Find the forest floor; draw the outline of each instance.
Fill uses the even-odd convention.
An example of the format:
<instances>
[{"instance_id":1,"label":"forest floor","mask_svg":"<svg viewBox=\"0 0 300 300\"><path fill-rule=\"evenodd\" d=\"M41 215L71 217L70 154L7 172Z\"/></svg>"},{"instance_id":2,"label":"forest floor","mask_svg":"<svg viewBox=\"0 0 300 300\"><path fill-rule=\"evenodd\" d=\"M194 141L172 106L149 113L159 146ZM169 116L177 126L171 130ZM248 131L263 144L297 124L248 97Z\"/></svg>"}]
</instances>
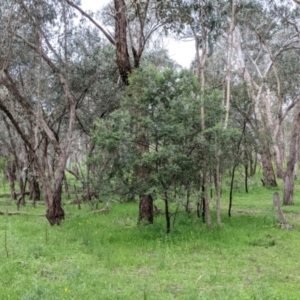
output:
<instances>
[{"instance_id":1,"label":"forest floor","mask_svg":"<svg viewBox=\"0 0 300 300\"><path fill-rule=\"evenodd\" d=\"M65 205L66 219L62 226L51 227L42 215L46 209L42 204L34 208L30 205L21 208L22 215L0 215L0 299L40 300L45 299L111 300L120 299L180 299L185 300L202 299L300 299L300 262L299 258L300 240L300 196L298 183L295 192L295 206L282 208L286 217L295 227L291 230L284 230L280 228L273 205L273 190L255 187L247 195L244 191L234 192L232 218L227 217L228 195L224 192L222 202L223 213L222 218L223 225L220 229L215 225L209 231L195 213L186 214L181 207L169 234L165 234L165 221L163 215L156 216L153 226L137 226L138 203L111 203L109 214L93 214L86 204L79 211L75 205ZM15 206L0 201L0 212L16 212ZM156 205L163 209L163 203L157 200ZM214 203L211 203L214 224Z\"/></svg>"}]
</instances>

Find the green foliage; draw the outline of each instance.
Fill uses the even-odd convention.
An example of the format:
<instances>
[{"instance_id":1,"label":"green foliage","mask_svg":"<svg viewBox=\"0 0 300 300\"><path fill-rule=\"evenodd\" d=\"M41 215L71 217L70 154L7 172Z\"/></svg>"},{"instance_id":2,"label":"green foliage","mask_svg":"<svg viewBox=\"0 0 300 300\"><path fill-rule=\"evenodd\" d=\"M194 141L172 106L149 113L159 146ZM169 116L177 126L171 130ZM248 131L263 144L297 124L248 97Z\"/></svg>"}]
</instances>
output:
<instances>
[{"instance_id":1,"label":"green foliage","mask_svg":"<svg viewBox=\"0 0 300 300\"><path fill-rule=\"evenodd\" d=\"M215 164L216 153L221 147L225 157L229 148L233 147L241 133L231 129L224 131L221 124L224 113L221 103L221 94L214 90L208 90L201 95L198 79L186 71L177 72L171 69L160 71L151 66L144 69L136 70L130 78L130 83L120 107L107 119L101 119L96 122L96 129L93 135L95 143L99 148L99 152L91 159L91 163L98 165L101 171L97 183L101 182L103 187L102 193L123 194L133 193L140 194L150 194L183 185L199 185L199 177L204 168L213 168ZM146 170L150 174L146 181L135 175L138 168ZM201 106L205 108L205 121L201 119ZM205 129L201 128L204 121ZM141 146L144 150L140 150Z\"/></svg>"}]
</instances>

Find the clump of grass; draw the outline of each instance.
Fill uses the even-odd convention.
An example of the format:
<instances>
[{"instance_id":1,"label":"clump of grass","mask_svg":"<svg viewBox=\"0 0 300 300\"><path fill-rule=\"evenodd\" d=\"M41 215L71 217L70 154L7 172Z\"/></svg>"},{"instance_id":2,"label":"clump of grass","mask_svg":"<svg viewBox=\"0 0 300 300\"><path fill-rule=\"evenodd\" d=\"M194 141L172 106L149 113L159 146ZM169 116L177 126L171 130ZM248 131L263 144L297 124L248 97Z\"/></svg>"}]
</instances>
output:
<instances>
[{"instance_id":1,"label":"clump of grass","mask_svg":"<svg viewBox=\"0 0 300 300\"><path fill-rule=\"evenodd\" d=\"M275 246L276 244L275 240L270 235L266 235L265 237L254 240L249 243L252 246L264 247L267 248Z\"/></svg>"}]
</instances>

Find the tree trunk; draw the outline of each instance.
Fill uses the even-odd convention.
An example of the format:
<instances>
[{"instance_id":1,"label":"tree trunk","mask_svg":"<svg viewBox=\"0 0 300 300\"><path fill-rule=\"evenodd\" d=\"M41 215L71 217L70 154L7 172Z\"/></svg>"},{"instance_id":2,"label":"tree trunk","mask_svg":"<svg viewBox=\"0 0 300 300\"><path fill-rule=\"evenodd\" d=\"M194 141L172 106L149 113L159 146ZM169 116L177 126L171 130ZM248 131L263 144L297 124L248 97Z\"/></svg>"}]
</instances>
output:
<instances>
[{"instance_id":1,"label":"tree trunk","mask_svg":"<svg viewBox=\"0 0 300 300\"><path fill-rule=\"evenodd\" d=\"M294 183L293 168L288 168L288 170L286 172L284 179L284 195L283 204L286 205L294 205L293 197Z\"/></svg>"},{"instance_id":2,"label":"tree trunk","mask_svg":"<svg viewBox=\"0 0 300 300\"><path fill-rule=\"evenodd\" d=\"M117 64L122 80L126 86L129 84L128 80L128 76L131 72L131 66L129 56L127 38L127 30L126 9L125 0L114 0L115 8L115 32L116 48Z\"/></svg>"},{"instance_id":3,"label":"tree trunk","mask_svg":"<svg viewBox=\"0 0 300 300\"><path fill-rule=\"evenodd\" d=\"M9 182L10 190L11 197L16 200L17 198L16 192L15 189L15 182L16 178L15 171L16 173L16 168L15 164L11 163L10 163L7 168L6 171L6 175Z\"/></svg>"},{"instance_id":4,"label":"tree trunk","mask_svg":"<svg viewBox=\"0 0 300 300\"><path fill-rule=\"evenodd\" d=\"M264 152L261 156L261 162L263 173L263 185L266 187L277 187L277 184L274 169L272 163L272 159L271 155L270 150L269 148L266 148Z\"/></svg>"},{"instance_id":5,"label":"tree trunk","mask_svg":"<svg viewBox=\"0 0 300 300\"><path fill-rule=\"evenodd\" d=\"M254 161L253 158L252 153L250 153L250 177L254 176L256 174L257 158L257 154L255 151Z\"/></svg>"},{"instance_id":6,"label":"tree trunk","mask_svg":"<svg viewBox=\"0 0 300 300\"><path fill-rule=\"evenodd\" d=\"M227 129L228 124L229 120L230 103L231 91L231 76L232 70L231 72L232 64L232 60L234 44L234 35L235 21L236 7L235 0L232 0L231 3L232 7L231 12L231 18L230 27L229 38L230 38L228 50L227 63L226 85L226 95L225 112L224 129Z\"/></svg>"},{"instance_id":7,"label":"tree trunk","mask_svg":"<svg viewBox=\"0 0 300 300\"><path fill-rule=\"evenodd\" d=\"M189 184L187 184L186 187L187 194L186 195L186 201L185 210L188 214L189 213L191 212L190 203L190 197L191 189Z\"/></svg>"},{"instance_id":8,"label":"tree trunk","mask_svg":"<svg viewBox=\"0 0 300 300\"><path fill-rule=\"evenodd\" d=\"M139 217L138 222L139 224L143 222L145 222L149 224L153 224L153 200L151 196L152 195L142 195L140 196L139 211Z\"/></svg>"},{"instance_id":9,"label":"tree trunk","mask_svg":"<svg viewBox=\"0 0 300 300\"><path fill-rule=\"evenodd\" d=\"M291 135L289 154L289 158L287 164L287 166L284 178L284 195L283 204L286 205L293 205L294 203L293 199L294 181L294 170L298 156L297 148L298 138L300 127L300 101L298 101L296 108L296 113L293 121L293 125Z\"/></svg>"},{"instance_id":10,"label":"tree trunk","mask_svg":"<svg viewBox=\"0 0 300 300\"><path fill-rule=\"evenodd\" d=\"M64 175L64 182L65 194L68 199L70 199L71 196L70 195L69 187L67 178L65 174Z\"/></svg>"},{"instance_id":11,"label":"tree trunk","mask_svg":"<svg viewBox=\"0 0 300 300\"><path fill-rule=\"evenodd\" d=\"M166 233L170 233L170 220L169 205L167 191L165 187L164 189L164 194L165 210L166 226Z\"/></svg>"},{"instance_id":12,"label":"tree trunk","mask_svg":"<svg viewBox=\"0 0 300 300\"><path fill-rule=\"evenodd\" d=\"M60 224L64 219L65 214L64 211L61 206L61 202L62 184L62 179L59 183L58 179L55 184L55 189L49 202L49 204L46 213L46 217L49 222L51 226L56 225L60 225Z\"/></svg>"},{"instance_id":13,"label":"tree trunk","mask_svg":"<svg viewBox=\"0 0 300 300\"><path fill-rule=\"evenodd\" d=\"M217 163L215 171L214 178L216 193L217 198L216 199L216 209L217 221L217 225L220 227L222 225L221 222L221 193L220 174L220 161L218 153L217 156Z\"/></svg>"},{"instance_id":14,"label":"tree trunk","mask_svg":"<svg viewBox=\"0 0 300 300\"><path fill-rule=\"evenodd\" d=\"M234 178L235 174L236 164L234 161L234 164L231 175L230 192L229 199L228 216L231 217L231 213L233 198L233 190Z\"/></svg>"},{"instance_id":15,"label":"tree trunk","mask_svg":"<svg viewBox=\"0 0 300 300\"><path fill-rule=\"evenodd\" d=\"M207 192L207 175L205 174L203 174L203 190L202 188L203 194L203 198L204 204L203 202L204 207L203 208L205 212L205 218L207 227L210 228L212 227L212 224L210 211L209 200Z\"/></svg>"},{"instance_id":16,"label":"tree trunk","mask_svg":"<svg viewBox=\"0 0 300 300\"><path fill-rule=\"evenodd\" d=\"M21 173L20 175L19 182L20 191L20 195L17 201L17 208L19 211L20 205L25 205L25 196L26 192L27 176L27 168L24 168Z\"/></svg>"},{"instance_id":17,"label":"tree trunk","mask_svg":"<svg viewBox=\"0 0 300 300\"><path fill-rule=\"evenodd\" d=\"M40 190L38 180L37 182L36 178L31 178L33 179L29 180L30 197L30 198L33 202L34 207L37 200L38 202L40 199Z\"/></svg>"},{"instance_id":18,"label":"tree trunk","mask_svg":"<svg viewBox=\"0 0 300 300\"><path fill-rule=\"evenodd\" d=\"M297 156L294 169L294 179L296 180L298 179L299 163L299 135L297 136L296 149L296 154Z\"/></svg>"}]
</instances>

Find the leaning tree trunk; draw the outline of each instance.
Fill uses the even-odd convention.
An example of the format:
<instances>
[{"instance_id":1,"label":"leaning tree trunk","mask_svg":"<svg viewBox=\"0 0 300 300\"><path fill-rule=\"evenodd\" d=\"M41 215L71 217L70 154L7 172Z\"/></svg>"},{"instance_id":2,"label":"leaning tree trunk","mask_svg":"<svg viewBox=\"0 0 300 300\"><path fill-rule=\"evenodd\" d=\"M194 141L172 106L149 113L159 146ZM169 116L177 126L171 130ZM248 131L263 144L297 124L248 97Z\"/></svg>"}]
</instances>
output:
<instances>
[{"instance_id":1,"label":"leaning tree trunk","mask_svg":"<svg viewBox=\"0 0 300 300\"><path fill-rule=\"evenodd\" d=\"M287 166L284 178L284 195L283 204L286 205L293 205L294 203L293 199L294 181L294 170L298 156L297 147L299 133L300 127L300 103L299 99L296 108L296 113L294 118L291 136L289 154L289 160L288 158Z\"/></svg>"}]
</instances>

